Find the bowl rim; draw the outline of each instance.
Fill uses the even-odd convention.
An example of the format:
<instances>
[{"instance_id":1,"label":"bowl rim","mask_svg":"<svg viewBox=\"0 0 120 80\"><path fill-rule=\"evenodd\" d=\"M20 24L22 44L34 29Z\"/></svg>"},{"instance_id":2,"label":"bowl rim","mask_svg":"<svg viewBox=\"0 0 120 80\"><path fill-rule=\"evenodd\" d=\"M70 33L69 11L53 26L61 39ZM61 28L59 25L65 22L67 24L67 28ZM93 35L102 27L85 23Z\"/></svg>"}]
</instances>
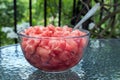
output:
<instances>
[{"instance_id":1,"label":"bowl rim","mask_svg":"<svg viewBox=\"0 0 120 80\"><path fill-rule=\"evenodd\" d=\"M88 30L82 29L76 29L79 30L86 33L87 34L85 34L81 36L65 36L53 37L42 37L44 36L40 37L34 37L23 34L24 33L21 33L25 31L23 30L17 32L18 37L24 37L28 38L41 39L64 39L77 38L81 38L89 36L88 37L90 36L90 32Z\"/></svg>"}]
</instances>

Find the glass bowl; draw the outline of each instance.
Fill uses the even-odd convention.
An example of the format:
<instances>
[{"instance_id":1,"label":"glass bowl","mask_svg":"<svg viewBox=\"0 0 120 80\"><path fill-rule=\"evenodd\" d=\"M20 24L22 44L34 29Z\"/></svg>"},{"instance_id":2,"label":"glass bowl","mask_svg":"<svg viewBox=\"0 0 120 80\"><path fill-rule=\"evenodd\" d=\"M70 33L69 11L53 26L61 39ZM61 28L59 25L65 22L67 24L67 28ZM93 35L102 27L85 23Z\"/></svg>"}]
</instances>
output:
<instances>
[{"instance_id":1,"label":"glass bowl","mask_svg":"<svg viewBox=\"0 0 120 80\"><path fill-rule=\"evenodd\" d=\"M37 35L32 35L32 33L34 33L34 31L32 32L31 30L31 34L28 33L25 34L25 32L27 29L24 30L19 32L18 31L18 35L20 43L25 59L33 66L39 69L40 70L47 72L60 72L68 70L73 67L79 63L86 48L89 40L89 35L90 35L89 31L85 30L80 30L80 32L85 33L80 36L59 36L49 37ZM38 30L37 28L36 30ZM44 30L43 32L45 32Z\"/></svg>"}]
</instances>

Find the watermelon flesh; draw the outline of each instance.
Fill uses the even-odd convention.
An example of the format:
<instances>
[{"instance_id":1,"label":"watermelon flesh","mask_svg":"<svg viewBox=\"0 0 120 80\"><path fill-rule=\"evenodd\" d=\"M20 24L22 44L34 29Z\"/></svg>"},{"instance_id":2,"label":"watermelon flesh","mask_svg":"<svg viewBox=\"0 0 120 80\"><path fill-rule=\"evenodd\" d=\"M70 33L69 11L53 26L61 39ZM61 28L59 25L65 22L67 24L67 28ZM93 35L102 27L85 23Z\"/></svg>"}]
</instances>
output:
<instances>
[{"instance_id":1,"label":"watermelon flesh","mask_svg":"<svg viewBox=\"0 0 120 80\"><path fill-rule=\"evenodd\" d=\"M52 72L64 71L65 70L69 69L74 66L81 60L83 53L84 50L87 45L89 36L88 36L86 32L83 32L79 30L74 30L73 32L73 29L67 26L60 27L56 27L52 25L49 25L45 27L38 26L30 27L24 30L24 31L20 33L26 35L24 36L19 36L21 39L21 46L26 59L27 59L30 64L37 68L41 70ZM84 36L85 37L80 37L80 36Z\"/></svg>"}]
</instances>

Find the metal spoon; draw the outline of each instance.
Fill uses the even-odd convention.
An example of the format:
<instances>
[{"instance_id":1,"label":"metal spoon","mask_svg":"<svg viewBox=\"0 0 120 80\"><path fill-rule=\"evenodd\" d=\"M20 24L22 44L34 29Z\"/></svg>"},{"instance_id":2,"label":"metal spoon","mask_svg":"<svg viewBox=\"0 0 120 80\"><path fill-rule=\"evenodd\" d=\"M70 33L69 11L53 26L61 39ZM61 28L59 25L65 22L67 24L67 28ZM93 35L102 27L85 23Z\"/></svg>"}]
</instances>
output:
<instances>
[{"instance_id":1,"label":"metal spoon","mask_svg":"<svg viewBox=\"0 0 120 80\"><path fill-rule=\"evenodd\" d=\"M98 3L94 6L92 6L94 7L90 9L87 13L78 23L74 28L75 29L80 28L78 29L82 29L82 24L93 15L94 15L96 11L100 8L100 3Z\"/></svg>"}]
</instances>

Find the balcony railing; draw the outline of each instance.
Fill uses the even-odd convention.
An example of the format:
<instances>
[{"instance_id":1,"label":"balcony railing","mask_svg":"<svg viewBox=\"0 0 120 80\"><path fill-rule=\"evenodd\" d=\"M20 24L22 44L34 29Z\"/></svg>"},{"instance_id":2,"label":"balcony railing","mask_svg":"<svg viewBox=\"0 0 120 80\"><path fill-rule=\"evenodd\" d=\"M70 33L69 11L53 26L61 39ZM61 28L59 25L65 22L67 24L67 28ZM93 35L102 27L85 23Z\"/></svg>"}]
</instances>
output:
<instances>
[{"instance_id":1,"label":"balcony railing","mask_svg":"<svg viewBox=\"0 0 120 80\"><path fill-rule=\"evenodd\" d=\"M17 32L17 27L16 29L17 25L17 7L16 3L17 5L17 0L13 0L14 4L14 31ZM61 23L61 12L62 4L62 0L57 1L59 2L58 5L59 5L58 8L58 24L60 27ZM48 25L47 24L47 0L44 0L44 26ZM29 23L31 27L32 25L32 0L29 0ZM76 4L76 0L73 0L73 16L75 16L76 10L75 11ZM17 43L17 39L15 39L15 43Z\"/></svg>"},{"instance_id":2,"label":"balcony railing","mask_svg":"<svg viewBox=\"0 0 120 80\"><path fill-rule=\"evenodd\" d=\"M108 38L106 37L114 38L118 38L120 37L119 32L119 27L118 27L120 23L119 24L119 19L118 21L120 14L119 16L120 12L120 2L119 0L115 0L107 1L110 3L106 3L104 0L98 1L100 0L92 0L94 1L88 0L71 0L72 4L72 9L70 9L72 13L69 14L73 15L71 17L71 23L69 24L75 25L82 17L80 16L84 16L92 6L91 2L96 3L98 3L99 2L101 7L99 11L97 16L94 17L96 18L91 18L85 22L84 22L82 26L83 26L84 29L88 29L88 25L93 22L95 25L93 30L91 30L92 37L101 38L105 38L103 37ZM17 13L19 12L18 9L19 6L17 4L18 0L13 0L14 10L14 31L17 32L17 26L18 22L19 22L17 18L18 18L18 17ZM58 26L60 26L62 21L61 21L63 16L62 15L63 3L65 1L61 0L57 0L58 3L57 4L58 8L57 6L58 12ZM48 15L47 10L49 6L48 4L49 0L43 0L44 8L43 10L44 14L44 26L46 26L49 22L47 21L49 13ZM33 0L28 0L29 2L29 23L31 27L34 24L32 20L33 20L34 13L32 13L33 8L32 3L33 5ZM18 42L16 38L15 41L16 44ZM0 41L0 45L2 43L1 39ZM69 4L68 2L67 5ZM96 22L94 21L97 20ZM117 30L118 32L116 32ZM105 26L102 26L103 25Z\"/></svg>"}]
</instances>

